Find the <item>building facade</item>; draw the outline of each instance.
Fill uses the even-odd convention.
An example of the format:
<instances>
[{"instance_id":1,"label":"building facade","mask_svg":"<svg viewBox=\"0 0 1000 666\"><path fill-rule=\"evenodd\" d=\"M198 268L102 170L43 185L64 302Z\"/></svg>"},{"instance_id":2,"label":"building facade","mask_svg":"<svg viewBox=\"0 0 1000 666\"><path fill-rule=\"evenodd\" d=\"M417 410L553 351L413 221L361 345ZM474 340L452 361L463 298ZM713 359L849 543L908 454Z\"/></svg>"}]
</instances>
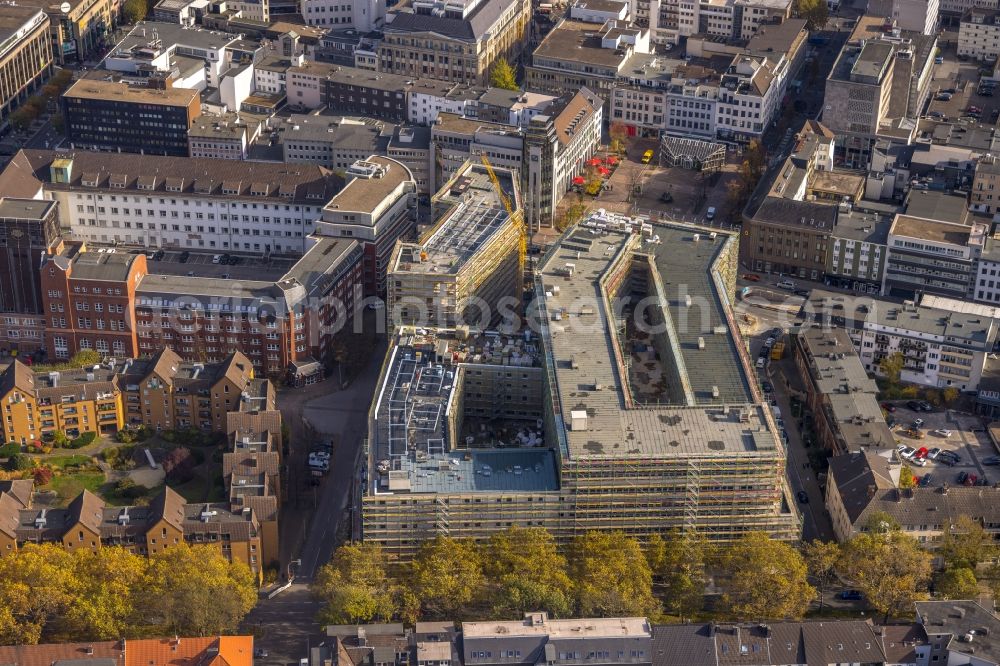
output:
<instances>
[{"instance_id":1,"label":"building facade","mask_svg":"<svg viewBox=\"0 0 1000 666\"><path fill-rule=\"evenodd\" d=\"M28 99L52 73L53 57L49 17L41 8L30 6L7 6L0 22L0 127L6 122L12 112Z\"/></svg>"}]
</instances>

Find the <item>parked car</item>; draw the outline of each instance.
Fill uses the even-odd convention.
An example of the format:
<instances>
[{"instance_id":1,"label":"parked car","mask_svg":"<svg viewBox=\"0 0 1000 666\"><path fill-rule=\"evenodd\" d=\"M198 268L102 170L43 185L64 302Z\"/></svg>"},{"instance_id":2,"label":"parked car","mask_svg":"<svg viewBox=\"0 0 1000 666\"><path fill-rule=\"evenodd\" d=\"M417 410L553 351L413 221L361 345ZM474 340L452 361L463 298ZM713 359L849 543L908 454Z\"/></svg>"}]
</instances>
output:
<instances>
[{"instance_id":1,"label":"parked car","mask_svg":"<svg viewBox=\"0 0 1000 666\"><path fill-rule=\"evenodd\" d=\"M984 466L996 466L1000 465L1000 456L990 456L985 458L981 461Z\"/></svg>"},{"instance_id":2,"label":"parked car","mask_svg":"<svg viewBox=\"0 0 1000 666\"><path fill-rule=\"evenodd\" d=\"M779 339L783 336L784 332L780 327L775 327L770 331L769 335Z\"/></svg>"},{"instance_id":3,"label":"parked car","mask_svg":"<svg viewBox=\"0 0 1000 666\"><path fill-rule=\"evenodd\" d=\"M920 478L919 486L925 487L929 485L932 481L932 475L929 473Z\"/></svg>"},{"instance_id":4,"label":"parked car","mask_svg":"<svg viewBox=\"0 0 1000 666\"><path fill-rule=\"evenodd\" d=\"M669 203L673 202L673 195L669 192L663 192L660 196L660 201L664 203Z\"/></svg>"},{"instance_id":5,"label":"parked car","mask_svg":"<svg viewBox=\"0 0 1000 666\"><path fill-rule=\"evenodd\" d=\"M863 599L863 595L860 591L856 590L845 590L840 592L838 596L841 600L850 601L860 601Z\"/></svg>"},{"instance_id":6,"label":"parked car","mask_svg":"<svg viewBox=\"0 0 1000 666\"><path fill-rule=\"evenodd\" d=\"M914 428L918 428L922 427L925 423L923 419L918 418L913 421L912 426Z\"/></svg>"},{"instance_id":7,"label":"parked car","mask_svg":"<svg viewBox=\"0 0 1000 666\"><path fill-rule=\"evenodd\" d=\"M151 258L155 261L159 261L163 259L165 255L165 251L161 249L155 252Z\"/></svg>"},{"instance_id":8,"label":"parked car","mask_svg":"<svg viewBox=\"0 0 1000 666\"><path fill-rule=\"evenodd\" d=\"M807 504L809 501L808 494L803 490L797 491L797 498L799 503Z\"/></svg>"},{"instance_id":9,"label":"parked car","mask_svg":"<svg viewBox=\"0 0 1000 666\"><path fill-rule=\"evenodd\" d=\"M760 276L752 273L742 274L742 279L749 281L756 282L761 280Z\"/></svg>"},{"instance_id":10,"label":"parked car","mask_svg":"<svg viewBox=\"0 0 1000 666\"><path fill-rule=\"evenodd\" d=\"M928 449L925 447L921 447L914 453L914 458L925 459L928 457Z\"/></svg>"},{"instance_id":11,"label":"parked car","mask_svg":"<svg viewBox=\"0 0 1000 666\"><path fill-rule=\"evenodd\" d=\"M920 410L929 412L933 411L933 406L928 402L924 400L919 400Z\"/></svg>"},{"instance_id":12,"label":"parked car","mask_svg":"<svg viewBox=\"0 0 1000 666\"><path fill-rule=\"evenodd\" d=\"M265 658L269 656L269 652L263 648L255 648L252 655L256 658Z\"/></svg>"},{"instance_id":13,"label":"parked car","mask_svg":"<svg viewBox=\"0 0 1000 666\"><path fill-rule=\"evenodd\" d=\"M217 264L221 263L221 262L223 255L219 254L213 255L212 260L212 264Z\"/></svg>"},{"instance_id":14,"label":"parked car","mask_svg":"<svg viewBox=\"0 0 1000 666\"><path fill-rule=\"evenodd\" d=\"M179 259L178 258L179 263L187 263L190 257L190 252L188 251L184 251L180 254Z\"/></svg>"},{"instance_id":15,"label":"parked car","mask_svg":"<svg viewBox=\"0 0 1000 666\"><path fill-rule=\"evenodd\" d=\"M963 482L963 485L969 486L973 486L977 484L978 478L975 473L969 473Z\"/></svg>"},{"instance_id":16,"label":"parked car","mask_svg":"<svg viewBox=\"0 0 1000 666\"><path fill-rule=\"evenodd\" d=\"M922 411L922 406L917 400L911 400L906 403L907 408L913 411Z\"/></svg>"},{"instance_id":17,"label":"parked car","mask_svg":"<svg viewBox=\"0 0 1000 666\"><path fill-rule=\"evenodd\" d=\"M913 447L909 447L904 445L897 448L901 457L908 459L913 456L916 451Z\"/></svg>"},{"instance_id":18,"label":"parked car","mask_svg":"<svg viewBox=\"0 0 1000 666\"><path fill-rule=\"evenodd\" d=\"M920 467L925 467L928 461L924 458L912 457L910 460L910 464Z\"/></svg>"},{"instance_id":19,"label":"parked car","mask_svg":"<svg viewBox=\"0 0 1000 666\"><path fill-rule=\"evenodd\" d=\"M764 369L766 364L766 358L762 356L763 357L758 357L756 364L756 368L759 369Z\"/></svg>"},{"instance_id":20,"label":"parked car","mask_svg":"<svg viewBox=\"0 0 1000 666\"><path fill-rule=\"evenodd\" d=\"M761 385L762 391L766 394L770 394L773 390L773 386L768 382L762 382Z\"/></svg>"},{"instance_id":21,"label":"parked car","mask_svg":"<svg viewBox=\"0 0 1000 666\"><path fill-rule=\"evenodd\" d=\"M952 431L944 428L940 428L933 431L933 435L934 434L940 437L948 438L952 435Z\"/></svg>"},{"instance_id":22,"label":"parked car","mask_svg":"<svg viewBox=\"0 0 1000 666\"><path fill-rule=\"evenodd\" d=\"M938 447L934 447L929 450L927 455L928 459L934 460L937 459L942 450Z\"/></svg>"},{"instance_id":23,"label":"parked car","mask_svg":"<svg viewBox=\"0 0 1000 666\"><path fill-rule=\"evenodd\" d=\"M779 288L789 290L795 290L795 282L788 280L783 280L778 282L776 286Z\"/></svg>"},{"instance_id":24,"label":"parked car","mask_svg":"<svg viewBox=\"0 0 1000 666\"><path fill-rule=\"evenodd\" d=\"M958 474L957 481L958 484L965 484L965 483L969 476L968 472L963 471Z\"/></svg>"},{"instance_id":25,"label":"parked car","mask_svg":"<svg viewBox=\"0 0 1000 666\"><path fill-rule=\"evenodd\" d=\"M645 151L642 156L641 161L644 164L649 164L654 156L654 151L650 149Z\"/></svg>"},{"instance_id":26,"label":"parked car","mask_svg":"<svg viewBox=\"0 0 1000 666\"><path fill-rule=\"evenodd\" d=\"M890 413L894 413L896 410L895 406L889 403L882 403L881 406L886 412Z\"/></svg>"},{"instance_id":27,"label":"parked car","mask_svg":"<svg viewBox=\"0 0 1000 666\"><path fill-rule=\"evenodd\" d=\"M707 208L705 216L706 220L714 220L717 212L715 207L713 206Z\"/></svg>"}]
</instances>

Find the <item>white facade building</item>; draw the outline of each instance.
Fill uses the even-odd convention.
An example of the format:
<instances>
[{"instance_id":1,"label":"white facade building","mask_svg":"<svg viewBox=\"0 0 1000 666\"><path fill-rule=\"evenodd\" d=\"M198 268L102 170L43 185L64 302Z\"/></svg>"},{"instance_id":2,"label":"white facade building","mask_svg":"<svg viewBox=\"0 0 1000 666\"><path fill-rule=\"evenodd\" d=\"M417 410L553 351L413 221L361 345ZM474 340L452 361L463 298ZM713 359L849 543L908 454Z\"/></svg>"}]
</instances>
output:
<instances>
[{"instance_id":1,"label":"white facade building","mask_svg":"<svg viewBox=\"0 0 1000 666\"><path fill-rule=\"evenodd\" d=\"M960 56L966 56L978 60L996 61L1000 53L1000 22L998 18L1000 12L994 9L981 9L977 8L969 11L962 19L960 23L957 51Z\"/></svg>"},{"instance_id":2,"label":"white facade building","mask_svg":"<svg viewBox=\"0 0 1000 666\"><path fill-rule=\"evenodd\" d=\"M677 28L660 26L659 31L667 41L676 42L678 37L685 37L697 34L702 34L722 37L728 39L748 39L756 33L760 25L776 18L784 19L791 15L791 0L677 0L676 5ZM673 7L669 13L673 15Z\"/></svg>"},{"instance_id":3,"label":"white facade building","mask_svg":"<svg viewBox=\"0 0 1000 666\"><path fill-rule=\"evenodd\" d=\"M939 0L869 0L867 15L894 19L897 28L916 32L926 35L936 35L939 15Z\"/></svg>"},{"instance_id":4,"label":"white facade building","mask_svg":"<svg viewBox=\"0 0 1000 666\"><path fill-rule=\"evenodd\" d=\"M311 25L337 29L351 28L363 33L370 32L379 28L384 24L386 12L386 5L385 0L302 0L301 7L302 14L307 24Z\"/></svg>"},{"instance_id":5,"label":"white facade building","mask_svg":"<svg viewBox=\"0 0 1000 666\"><path fill-rule=\"evenodd\" d=\"M238 36L199 28L189 29L176 24L159 22L139 22L125 38L109 53L104 62L105 69L128 75L138 75L140 71L151 68L164 73L173 71L176 57L183 56L200 60L204 62L204 84L198 88L220 86L221 75L231 67L226 48L237 40Z\"/></svg>"}]
</instances>

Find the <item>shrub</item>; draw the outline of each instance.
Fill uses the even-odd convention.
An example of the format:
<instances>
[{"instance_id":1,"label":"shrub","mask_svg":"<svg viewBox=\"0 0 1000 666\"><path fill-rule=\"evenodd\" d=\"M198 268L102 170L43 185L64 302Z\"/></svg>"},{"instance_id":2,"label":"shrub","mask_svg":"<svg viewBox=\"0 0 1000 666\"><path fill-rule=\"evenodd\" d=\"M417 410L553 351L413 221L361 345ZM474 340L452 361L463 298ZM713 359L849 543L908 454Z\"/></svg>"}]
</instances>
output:
<instances>
[{"instance_id":1,"label":"shrub","mask_svg":"<svg viewBox=\"0 0 1000 666\"><path fill-rule=\"evenodd\" d=\"M148 487L138 484L129 477L124 477L118 481L115 487L116 493L122 497L128 499L135 499L144 496L148 491Z\"/></svg>"},{"instance_id":2,"label":"shrub","mask_svg":"<svg viewBox=\"0 0 1000 666\"><path fill-rule=\"evenodd\" d=\"M115 440L121 443L128 444L132 443L136 441L136 433L133 431L128 429L124 429L118 431L115 435Z\"/></svg>"},{"instance_id":3,"label":"shrub","mask_svg":"<svg viewBox=\"0 0 1000 666\"><path fill-rule=\"evenodd\" d=\"M66 446L71 449L78 449L90 445L96 440L97 434L91 431L92 432L86 432L69 442Z\"/></svg>"},{"instance_id":4,"label":"shrub","mask_svg":"<svg viewBox=\"0 0 1000 666\"><path fill-rule=\"evenodd\" d=\"M21 445L15 442L10 442L0 447L0 458L8 458L18 454L21 452Z\"/></svg>"},{"instance_id":5,"label":"shrub","mask_svg":"<svg viewBox=\"0 0 1000 666\"><path fill-rule=\"evenodd\" d=\"M49 484L53 477L53 472L51 468L47 467L35 467L32 471L32 476L36 486L43 486Z\"/></svg>"},{"instance_id":6,"label":"shrub","mask_svg":"<svg viewBox=\"0 0 1000 666\"><path fill-rule=\"evenodd\" d=\"M29 470L34 466L31 458L23 454L19 453L8 458L6 468L10 471L25 471Z\"/></svg>"},{"instance_id":7,"label":"shrub","mask_svg":"<svg viewBox=\"0 0 1000 666\"><path fill-rule=\"evenodd\" d=\"M177 484L183 483L193 478L195 465L191 450L184 447L179 447L170 451L162 462L167 482Z\"/></svg>"}]
</instances>

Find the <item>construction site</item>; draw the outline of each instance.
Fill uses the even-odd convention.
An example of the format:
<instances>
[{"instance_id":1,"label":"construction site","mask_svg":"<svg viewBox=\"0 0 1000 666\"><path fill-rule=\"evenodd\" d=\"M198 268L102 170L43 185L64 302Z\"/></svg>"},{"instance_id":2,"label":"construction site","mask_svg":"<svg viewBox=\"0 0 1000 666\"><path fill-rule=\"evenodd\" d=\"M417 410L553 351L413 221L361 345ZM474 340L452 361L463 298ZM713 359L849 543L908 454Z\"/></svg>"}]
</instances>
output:
<instances>
[{"instance_id":1,"label":"construction site","mask_svg":"<svg viewBox=\"0 0 1000 666\"><path fill-rule=\"evenodd\" d=\"M714 541L729 541L755 529L789 541L801 534L801 521L785 483L785 453L776 424L757 387L751 363L730 309L735 287L737 236L720 231L679 225L664 225L599 211L551 247L537 268L532 330L499 332L462 326L447 328L402 327L387 356L371 413L360 538L375 542L402 559L410 558L423 541L439 535L479 539L512 526L545 526L562 545L589 529L620 530L640 539L674 529L699 533Z\"/></svg>"},{"instance_id":2,"label":"construction site","mask_svg":"<svg viewBox=\"0 0 1000 666\"><path fill-rule=\"evenodd\" d=\"M506 298L519 305L523 287L522 278L525 248L525 234L520 194L516 185L517 175L510 170L493 167L483 158L481 163L467 161L432 199L432 211L436 222L414 243L398 243L390 260L387 297L388 310L395 325L413 324L448 328L460 325L486 328L500 317L497 307Z\"/></svg>"}]
</instances>

